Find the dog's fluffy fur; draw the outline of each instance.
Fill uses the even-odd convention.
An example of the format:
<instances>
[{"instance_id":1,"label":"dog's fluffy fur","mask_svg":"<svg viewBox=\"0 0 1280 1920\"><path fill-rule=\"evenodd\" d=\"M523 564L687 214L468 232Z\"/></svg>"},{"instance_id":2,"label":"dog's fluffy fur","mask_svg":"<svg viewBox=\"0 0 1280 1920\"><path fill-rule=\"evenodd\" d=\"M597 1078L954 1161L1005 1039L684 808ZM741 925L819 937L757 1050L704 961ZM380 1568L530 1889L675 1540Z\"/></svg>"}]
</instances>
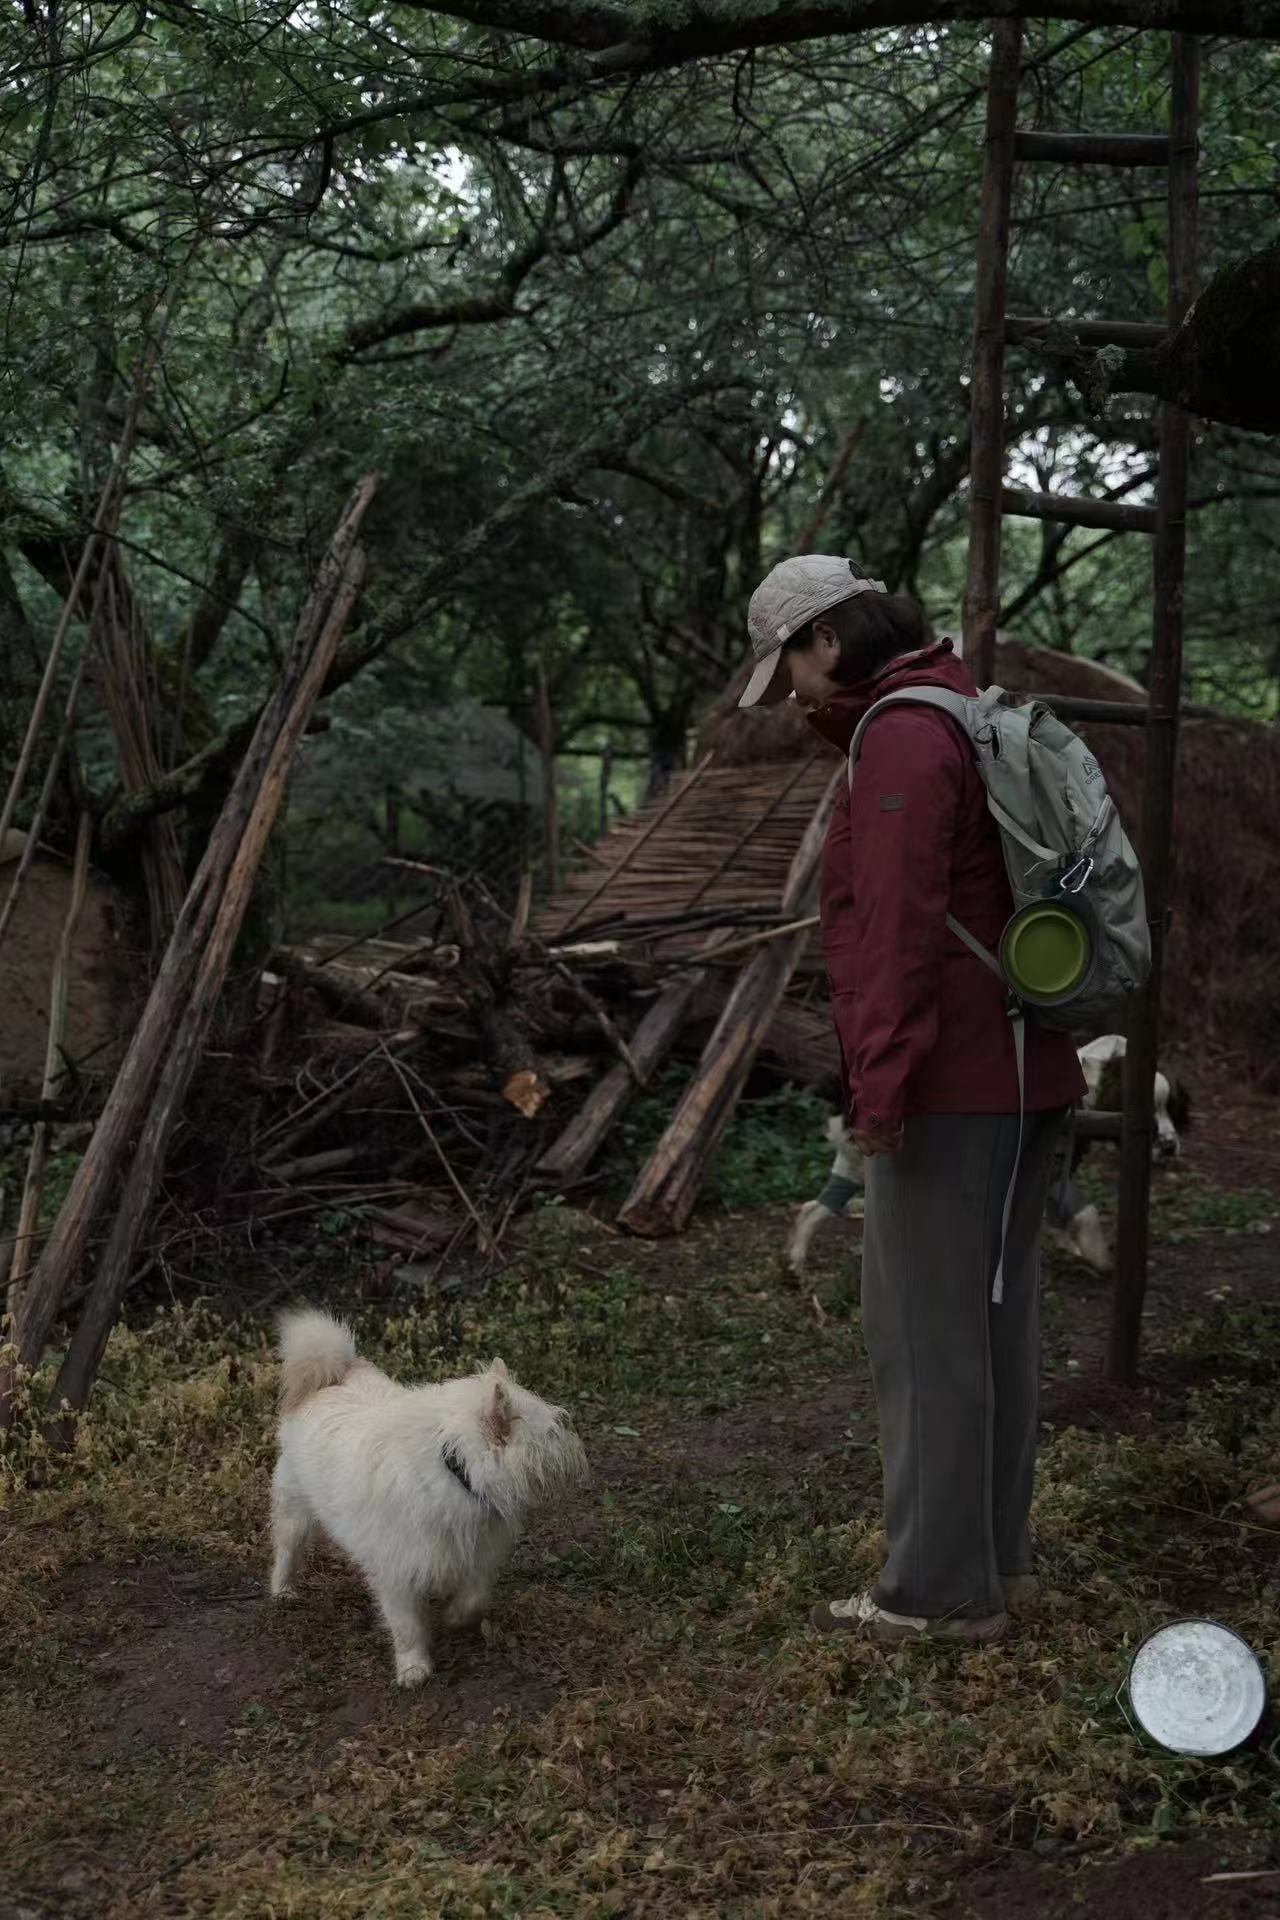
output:
<instances>
[{"instance_id":1,"label":"dog's fluffy fur","mask_svg":"<svg viewBox=\"0 0 1280 1920\"><path fill-rule=\"evenodd\" d=\"M284 1314L280 1324L281 1376L279 1454L272 1482L273 1598L293 1597L295 1569L317 1525L360 1567L391 1635L398 1684L417 1687L431 1675L428 1603L446 1602L445 1621L454 1626L476 1621L488 1610L497 1573L508 1558L526 1511L587 1478L586 1456L566 1413L517 1385L499 1358L480 1374L417 1387L402 1387L358 1355L349 1329L324 1312L305 1310Z\"/></svg>"},{"instance_id":2,"label":"dog's fluffy fur","mask_svg":"<svg viewBox=\"0 0 1280 1920\"><path fill-rule=\"evenodd\" d=\"M830 1218L862 1211L862 1160L839 1115L828 1120L827 1136L836 1149L824 1196L804 1202L796 1212L787 1246L787 1260L794 1276L803 1273L814 1236ZM1074 1176L1089 1144L1076 1138L1068 1166L1050 1194L1046 1215L1051 1229L1064 1235L1071 1248L1095 1271L1106 1274L1112 1268L1112 1254L1098 1207L1085 1203L1075 1183ZM1122 1103L1120 1076L1127 1045L1124 1035L1106 1035L1079 1048L1078 1053L1087 1088L1083 1106L1092 1109L1118 1109ZM1156 1071L1153 1090L1154 1122L1153 1154L1157 1160L1170 1160L1182 1154L1181 1136L1190 1125L1190 1100L1186 1088L1175 1078ZM850 1198L835 1203L827 1196L836 1190L834 1182L856 1189Z\"/></svg>"},{"instance_id":3,"label":"dog's fluffy fur","mask_svg":"<svg viewBox=\"0 0 1280 1920\"><path fill-rule=\"evenodd\" d=\"M1098 1206L1085 1202L1074 1178L1089 1149L1089 1142L1074 1139L1069 1165L1051 1188L1046 1211L1047 1224L1086 1265L1101 1276L1111 1273L1114 1262L1110 1243ZM1123 1107L1123 1063L1128 1045L1123 1035L1105 1035L1080 1047L1078 1053L1087 1088L1083 1106L1090 1110L1116 1111ZM1189 1128L1191 1116L1190 1097L1182 1082L1157 1070L1153 1084L1153 1158L1160 1163L1181 1157L1183 1133Z\"/></svg>"},{"instance_id":4,"label":"dog's fluffy fur","mask_svg":"<svg viewBox=\"0 0 1280 1920\"><path fill-rule=\"evenodd\" d=\"M826 1221L838 1215L828 1196L835 1182L846 1183L853 1191L847 1200L842 1199L839 1212L852 1215L863 1211L863 1172L861 1155L849 1134L841 1115L829 1116L825 1130L827 1139L836 1150L823 1196L804 1202L799 1208L794 1219L786 1250L787 1263L794 1275L800 1275L806 1267L813 1238Z\"/></svg>"}]
</instances>

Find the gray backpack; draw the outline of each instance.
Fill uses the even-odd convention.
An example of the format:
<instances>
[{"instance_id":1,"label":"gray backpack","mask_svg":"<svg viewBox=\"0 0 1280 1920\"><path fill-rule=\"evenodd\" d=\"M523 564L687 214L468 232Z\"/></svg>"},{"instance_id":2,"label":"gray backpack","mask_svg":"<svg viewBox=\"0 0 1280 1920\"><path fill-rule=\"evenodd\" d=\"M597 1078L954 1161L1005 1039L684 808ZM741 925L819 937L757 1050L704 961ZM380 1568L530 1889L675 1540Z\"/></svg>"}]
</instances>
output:
<instances>
[{"instance_id":1,"label":"gray backpack","mask_svg":"<svg viewBox=\"0 0 1280 1920\"><path fill-rule=\"evenodd\" d=\"M865 731L874 717L892 705L926 705L950 715L967 737L999 835L1015 909L995 954L948 913L947 926L997 976L1006 990L1014 1034L1020 1106L1019 1160L1025 1092L1025 1015L1066 1030L1098 1033L1143 986L1150 973L1150 940L1141 870L1097 762L1085 744L1042 703L1005 707L1003 690L994 686L971 698L940 687L922 686L888 695L873 705L855 731L848 756L851 782ZM1002 1295L1004 1241L1018 1168L1017 1159L1006 1200L994 1299Z\"/></svg>"}]
</instances>

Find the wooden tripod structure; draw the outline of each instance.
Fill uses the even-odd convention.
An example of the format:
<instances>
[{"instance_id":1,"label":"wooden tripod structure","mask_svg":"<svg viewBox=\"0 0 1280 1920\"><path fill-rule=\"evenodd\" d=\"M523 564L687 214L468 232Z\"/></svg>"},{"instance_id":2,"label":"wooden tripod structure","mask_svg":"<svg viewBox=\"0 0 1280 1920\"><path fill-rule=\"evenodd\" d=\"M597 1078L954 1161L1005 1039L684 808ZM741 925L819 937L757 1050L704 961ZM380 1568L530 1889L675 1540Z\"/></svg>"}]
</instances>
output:
<instances>
[{"instance_id":1,"label":"wooden tripod structure","mask_svg":"<svg viewBox=\"0 0 1280 1920\"><path fill-rule=\"evenodd\" d=\"M1181 682L1189 417L1175 406L1161 405L1156 504L1140 506L1029 492L1002 484L1007 430L1002 388L1005 347L1032 339L1050 323L1046 318L1006 312L1007 268L1015 165L1020 162L1164 168L1168 185L1168 331L1183 321L1195 294L1199 45L1194 35L1173 34L1169 134L1098 135L1019 130L1017 123L1022 28L1017 18L993 22L978 246L972 375L969 551L963 622L966 650L980 685L989 683L994 672L1002 518L1013 515L1143 533L1153 540L1153 626L1147 705L1046 698L1062 718L1146 725L1142 835L1144 872L1152 946L1152 977L1130 1026L1125 1062L1123 1114L1113 1117L1122 1148L1113 1317L1107 1362L1108 1376L1128 1383L1136 1379L1147 1268L1154 1079L1171 872L1175 770ZM1083 344L1147 345L1163 339L1166 328L1129 321L1066 322Z\"/></svg>"}]
</instances>

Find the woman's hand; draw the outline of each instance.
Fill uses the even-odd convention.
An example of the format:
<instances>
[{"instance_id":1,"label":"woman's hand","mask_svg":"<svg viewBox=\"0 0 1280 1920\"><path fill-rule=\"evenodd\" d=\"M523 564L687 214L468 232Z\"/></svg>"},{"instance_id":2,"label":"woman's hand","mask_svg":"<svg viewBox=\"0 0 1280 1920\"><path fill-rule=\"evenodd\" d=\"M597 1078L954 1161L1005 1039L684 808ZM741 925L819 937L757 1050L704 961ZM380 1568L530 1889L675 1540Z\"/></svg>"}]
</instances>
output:
<instances>
[{"instance_id":1,"label":"woman's hand","mask_svg":"<svg viewBox=\"0 0 1280 1920\"><path fill-rule=\"evenodd\" d=\"M900 1122L896 1128L884 1134L855 1129L852 1136L855 1145L864 1156L872 1156L880 1154L894 1154L901 1150L903 1143L903 1126Z\"/></svg>"}]
</instances>

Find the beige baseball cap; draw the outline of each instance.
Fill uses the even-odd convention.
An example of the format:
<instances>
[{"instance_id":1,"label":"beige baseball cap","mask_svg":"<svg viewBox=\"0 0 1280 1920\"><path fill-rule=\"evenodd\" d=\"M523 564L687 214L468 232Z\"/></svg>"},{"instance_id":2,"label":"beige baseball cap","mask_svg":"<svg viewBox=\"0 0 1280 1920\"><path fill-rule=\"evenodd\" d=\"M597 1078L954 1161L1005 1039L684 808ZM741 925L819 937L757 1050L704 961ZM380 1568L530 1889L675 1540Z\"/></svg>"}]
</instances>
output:
<instances>
[{"instance_id":1,"label":"beige baseball cap","mask_svg":"<svg viewBox=\"0 0 1280 1920\"><path fill-rule=\"evenodd\" d=\"M748 611L748 629L756 665L739 703L740 707L775 703L787 697L787 675L779 673L784 643L809 623L836 606L866 591L886 593L885 583L869 578L857 564L842 556L809 554L788 559L776 564L752 595Z\"/></svg>"}]
</instances>

